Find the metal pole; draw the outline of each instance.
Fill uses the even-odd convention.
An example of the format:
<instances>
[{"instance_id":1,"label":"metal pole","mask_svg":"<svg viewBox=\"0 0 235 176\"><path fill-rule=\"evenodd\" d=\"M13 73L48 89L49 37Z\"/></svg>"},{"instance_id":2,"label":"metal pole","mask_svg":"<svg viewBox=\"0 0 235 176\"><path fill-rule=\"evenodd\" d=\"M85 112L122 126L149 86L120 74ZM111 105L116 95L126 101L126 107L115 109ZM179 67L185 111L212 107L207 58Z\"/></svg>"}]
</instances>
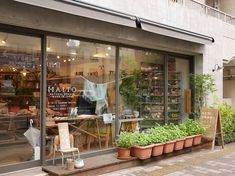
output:
<instances>
[{"instance_id":1,"label":"metal pole","mask_svg":"<svg viewBox=\"0 0 235 176\"><path fill-rule=\"evenodd\" d=\"M117 139L119 128L119 66L120 62L119 53L119 46L116 46L116 50L115 55L116 53L115 68L115 86L116 84L115 89L115 140Z\"/></svg>"},{"instance_id":2,"label":"metal pole","mask_svg":"<svg viewBox=\"0 0 235 176\"><path fill-rule=\"evenodd\" d=\"M40 113L41 131L41 164L44 166L46 163L46 156L45 152L46 140L45 138L46 134L46 97L46 63L47 53L46 49L47 43L47 39L46 35L44 35L42 36L41 49L41 55L42 53L41 60L41 78L40 83L41 81L40 88Z\"/></svg>"}]
</instances>

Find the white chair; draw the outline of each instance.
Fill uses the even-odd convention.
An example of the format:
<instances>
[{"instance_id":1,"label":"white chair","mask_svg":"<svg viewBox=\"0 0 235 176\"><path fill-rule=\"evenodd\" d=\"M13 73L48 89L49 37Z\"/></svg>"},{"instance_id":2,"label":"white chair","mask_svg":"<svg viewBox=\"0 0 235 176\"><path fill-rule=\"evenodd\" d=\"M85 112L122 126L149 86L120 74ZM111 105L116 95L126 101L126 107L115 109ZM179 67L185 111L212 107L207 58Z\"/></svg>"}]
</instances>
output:
<instances>
[{"instance_id":1,"label":"white chair","mask_svg":"<svg viewBox=\"0 0 235 176\"><path fill-rule=\"evenodd\" d=\"M58 123L58 127L59 135L56 135L54 139L54 143L53 158L53 166L55 163L55 156L56 152L60 152L60 153L62 157L62 168L64 165L64 153L68 153L72 154L74 161L75 159L75 153L77 153L78 158L80 158L80 154L79 149L74 147L74 139L72 134L69 134L69 132L68 123Z\"/></svg>"}]
</instances>

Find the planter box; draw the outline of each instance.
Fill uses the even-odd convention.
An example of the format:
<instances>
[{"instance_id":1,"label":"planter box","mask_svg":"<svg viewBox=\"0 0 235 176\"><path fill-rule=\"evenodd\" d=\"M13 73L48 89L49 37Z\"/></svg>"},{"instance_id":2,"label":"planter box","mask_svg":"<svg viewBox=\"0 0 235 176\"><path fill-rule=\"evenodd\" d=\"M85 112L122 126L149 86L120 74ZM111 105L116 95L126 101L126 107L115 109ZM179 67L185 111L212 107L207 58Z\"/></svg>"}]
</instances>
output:
<instances>
[{"instance_id":1,"label":"planter box","mask_svg":"<svg viewBox=\"0 0 235 176\"><path fill-rule=\"evenodd\" d=\"M142 160L147 159L151 157L152 149L154 145L150 145L146 146L142 146L144 147L140 146L134 146L133 149L133 155L134 155L138 158Z\"/></svg>"},{"instance_id":2,"label":"planter box","mask_svg":"<svg viewBox=\"0 0 235 176\"><path fill-rule=\"evenodd\" d=\"M185 146L185 148L192 147L193 143L194 136L189 136L185 138L184 148Z\"/></svg>"},{"instance_id":3,"label":"planter box","mask_svg":"<svg viewBox=\"0 0 235 176\"><path fill-rule=\"evenodd\" d=\"M130 148L118 148L117 150L118 154L117 158L121 160L127 160L131 158L130 153Z\"/></svg>"},{"instance_id":4,"label":"planter box","mask_svg":"<svg viewBox=\"0 0 235 176\"><path fill-rule=\"evenodd\" d=\"M165 153L165 154L173 152L175 143L175 141L170 141L164 144L164 148L163 153Z\"/></svg>"},{"instance_id":5,"label":"planter box","mask_svg":"<svg viewBox=\"0 0 235 176\"><path fill-rule=\"evenodd\" d=\"M163 154L164 144L165 143L160 143L158 144L154 144L153 148L152 149L152 156L158 156Z\"/></svg>"},{"instance_id":6,"label":"planter box","mask_svg":"<svg viewBox=\"0 0 235 176\"><path fill-rule=\"evenodd\" d=\"M201 144L202 137L201 133L200 135L195 135L193 139L193 145L197 145Z\"/></svg>"},{"instance_id":7,"label":"planter box","mask_svg":"<svg viewBox=\"0 0 235 176\"><path fill-rule=\"evenodd\" d=\"M184 147L185 139L182 139L178 140L175 142L174 149L175 151L182 150Z\"/></svg>"}]
</instances>

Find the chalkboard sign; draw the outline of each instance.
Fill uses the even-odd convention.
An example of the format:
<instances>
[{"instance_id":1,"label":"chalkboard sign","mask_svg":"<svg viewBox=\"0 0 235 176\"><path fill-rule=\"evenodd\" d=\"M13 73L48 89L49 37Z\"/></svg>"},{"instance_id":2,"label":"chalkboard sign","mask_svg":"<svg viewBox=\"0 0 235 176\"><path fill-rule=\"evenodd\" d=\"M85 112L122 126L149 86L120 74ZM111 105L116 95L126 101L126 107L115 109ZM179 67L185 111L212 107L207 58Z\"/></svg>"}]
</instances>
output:
<instances>
[{"instance_id":1,"label":"chalkboard sign","mask_svg":"<svg viewBox=\"0 0 235 176\"><path fill-rule=\"evenodd\" d=\"M214 149L216 135L218 135L221 142L222 148L224 148L224 143L222 130L221 125L220 114L218 110L219 109L207 108L202 108L201 110L201 114L200 119L199 119L201 123L206 130L204 134L204 137L208 139L213 141L212 144L212 149Z\"/></svg>"}]
</instances>

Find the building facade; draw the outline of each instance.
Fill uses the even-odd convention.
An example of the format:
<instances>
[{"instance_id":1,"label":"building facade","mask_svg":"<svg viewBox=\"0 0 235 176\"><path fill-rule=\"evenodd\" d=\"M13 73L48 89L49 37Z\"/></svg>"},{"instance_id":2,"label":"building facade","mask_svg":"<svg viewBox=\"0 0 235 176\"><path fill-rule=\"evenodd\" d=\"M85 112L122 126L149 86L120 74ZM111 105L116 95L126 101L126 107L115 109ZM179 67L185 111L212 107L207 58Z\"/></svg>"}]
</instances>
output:
<instances>
[{"instance_id":1,"label":"building facade","mask_svg":"<svg viewBox=\"0 0 235 176\"><path fill-rule=\"evenodd\" d=\"M18 0L12 1L2 0L0 4L1 13L0 18L0 66L1 88L0 92L1 104L1 122L0 162L1 172L42 165L50 164L52 157L54 136L58 135L57 122L69 122L71 132L75 137L75 143L84 156L110 151L114 148L113 142L121 130L143 130L152 126L156 122L161 124L170 122L179 123L189 116L190 112L185 106L194 102L192 96L185 94L191 90L189 79L191 73L211 73L216 81L217 89L216 95L219 99L223 99L223 72L212 72L215 65L223 66L223 60L230 60L234 55L233 47L235 46L234 21L233 17L210 7L201 2L186 0L155 1L151 0L138 2L134 1L99 1L87 0L82 1L64 0L36 1ZM122 121L131 121L136 118L140 123L127 125L120 129ZM29 131L31 125L37 130L32 137ZM32 118L34 124L30 123Z\"/></svg>"}]
</instances>

